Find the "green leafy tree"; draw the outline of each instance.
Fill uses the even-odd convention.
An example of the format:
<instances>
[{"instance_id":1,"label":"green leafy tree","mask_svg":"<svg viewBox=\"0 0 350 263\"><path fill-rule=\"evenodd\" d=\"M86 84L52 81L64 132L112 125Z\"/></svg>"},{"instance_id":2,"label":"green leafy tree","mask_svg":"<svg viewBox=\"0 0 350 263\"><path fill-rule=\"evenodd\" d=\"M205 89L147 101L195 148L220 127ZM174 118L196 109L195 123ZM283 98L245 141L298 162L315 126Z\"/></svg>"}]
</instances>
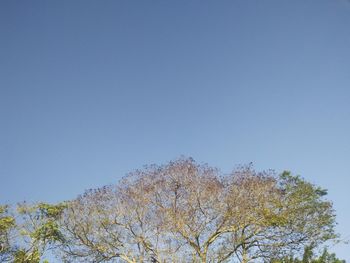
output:
<instances>
[{"instance_id":1,"label":"green leafy tree","mask_svg":"<svg viewBox=\"0 0 350 263\"><path fill-rule=\"evenodd\" d=\"M52 205L44 203L29 205L26 203L22 203L17 205L15 216L9 216L6 207L2 207L0 211L0 220L1 242L1 262L28 263L39 263L46 251L53 248L58 241L63 242L62 238L58 225L58 220L60 216L65 208L65 204Z\"/></svg>"},{"instance_id":2,"label":"green leafy tree","mask_svg":"<svg viewBox=\"0 0 350 263\"><path fill-rule=\"evenodd\" d=\"M38 263L46 251L52 249L58 241L63 242L63 237L59 229L58 221L66 206L65 204L61 204L53 205L45 203L41 203L33 205L29 205L24 203L17 205L17 211L21 218L19 228L19 232L22 238L22 246L15 254L15 262Z\"/></svg>"},{"instance_id":3,"label":"green leafy tree","mask_svg":"<svg viewBox=\"0 0 350 263\"><path fill-rule=\"evenodd\" d=\"M7 261L11 258L11 254L12 250L10 241L11 239L11 232L15 226L15 219L11 216L8 213L8 207L6 206L0 206L0 261L3 262Z\"/></svg>"},{"instance_id":4,"label":"green leafy tree","mask_svg":"<svg viewBox=\"0 0 350 263\"><path fill-rule=\"evenodd\" d=\"M313 253L313 248L312 246L308 246L304 248L304 252L300 260L296 257L291 256L289 257L283 257L285 258L279 260L275 259L276 260L271 260L271 263L345 263L347 262L336 257L337 256L333 253L329 253L327 249L325 248L320 256L316 256L314 252Z\"/></svg>"}]
</instances>

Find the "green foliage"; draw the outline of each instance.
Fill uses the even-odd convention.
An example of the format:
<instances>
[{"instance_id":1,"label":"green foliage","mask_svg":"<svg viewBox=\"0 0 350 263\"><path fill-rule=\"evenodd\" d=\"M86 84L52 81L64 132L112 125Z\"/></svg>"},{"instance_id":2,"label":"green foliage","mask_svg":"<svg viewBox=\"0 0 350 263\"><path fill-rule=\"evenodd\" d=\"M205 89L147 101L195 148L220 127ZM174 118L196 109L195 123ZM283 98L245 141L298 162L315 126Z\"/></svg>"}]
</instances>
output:
<instances>
[{"instance_id":1,"label":"green foliage","mask_svg":"<svg viewBox=\"0 0 350 263\"><path fill-rule=\"evenodd\" d=\"M4 261L10 258L11 258L11 253L10 234L11 230L15 227L15 219L11 216L8 213L8 207L6 206L0 206L0 261Z\"/></svg>"},{"instance_id":2,"label":"green foliage","mask_svg":"<svg viewBox=\"0 0 350 263\"><path fill-rule=\"evenodd\" d=\"M301 259L292 256L283 258L278 260L278 259L271 260L270 263L345 263L347 262L336 257L337 256L333 253L329 253L327 249L324 249L321 255L320 256L316 256L311 246L307 246L304 248L304 252Z\"/></svg>"},{"instance_id":3,"label":"green foliage","mask_svg":"<svg viewBox=\"0 0 350 263\"><path fill-rule=\"evenodd\" d=\"M17 204L17 212L18 218L17 223L13 217L7 215L7 206L0 206L0 236L1 240L0 247L0 261L3 262L26 263L39 263L46 250L50 249L56 243L63 240L63 235L62 235L59 227L58 220L66 207L65 203L54 205L43 203L28 205L27 203ZM8 233L11 229L14 233L12 241Z\"/></svg>"},{"instance_id":4,"label":"green foliage","mask_svg":"<svg viewBox=\"0 0 350 263\"><path fill-rule=\"evenodd\" d=\"M13 262L16 263L39 263L40 261L40 253L38 249L34 249L30 252L23 249L20 249L15 252L14 253L14 257Z\"/></svg>"},{"instance_id":5,"label":"green foliage","mask_svg":"<svg viewBox=\"0 0 350 263\"><path fill-rule=\"evenodd\" d=\"M49 243L53 243L56 241L62 240L63 237L60 231L57 221L62 214L67 205L63 204L52 205L45 203L39 203L39 204L31 206L24 204L19 205L17 208L18 213L23 216L25 223L32 222L31 226L24 227L25 231L22 231L22 235L26 235L32 239L32 242L36 243L40 242L45 244Z\"/></svg>"},{"instance_id":6,"label":"green foliage","mask_svg":"<svg viewBox=\"0 0 350 263\"><path fill-rule=\"evenodd\" d=\"M8 215L7 214L7 206L0 206L0 235L2 235L4 234L15 225L15 221L14 218Z\"/></svg>"},{"instance_id":7,"label":"green foliage","mask_svg":"<svg viewBox=\"0 0 350 263\"><path fill-rule=\"evenodd\" d=\"M49 243L49 244L53 243L57 241L62 241L63 237L60 231L57 221L63 212L67 205L64 204L52 205L44 203L40 203L32 208L34 208L33 212L35 213L35 218L37 218L40 224L34 229L32 233L30 233L30 237L34 240L39 240L45 243Z\"/></svg>"},{"instance_id":8,"label":"green foliage","mask_svg":"<svg viewBox=\"0 0 350 263\"><path fill-rule=\"evenodd\" d=\"M283 172L280 176L280 187L284 193L283 207L287 207L285 216L290 222L299 220L293 220L305 214L305 217L303 221L299 221L299 224L294 224L294 229L295 233L307 233L314 237L314 240L310 244L316 245L330 239L335 239L339 236L334 232L335 220L335 212L332 207L332 203L324 199L324 197L327 193L327 191L308 182L298 176L292 176L290 172Z\"/></svg>"},{"instance_id":9,"label":"green foliage","mask_svg":"<svg viewBox=\"0 0 350 263\"><path fill-rule=\"evenodd\" d=\"M49 243L57 241L62 240L62 236L57 223L56 222L52 220L48 220L48 221L39 226L38 228L34 230L34 232L30 234L31 238L33 238L35 240L41 240Z\"/></svg>"},{"instance_id":10,"label":"green foliage","mask_svg":"<svg viewBox=\"0 0 350 263\"><path fill-rule=\"evenodd\" d=\"M41 216L45 218L56 219L58 219L62 214L64 210L67 206L65 203L61 203L56 205L53 205L45 203L39 203L37 206Z\"/></svg>"}]
</instances>

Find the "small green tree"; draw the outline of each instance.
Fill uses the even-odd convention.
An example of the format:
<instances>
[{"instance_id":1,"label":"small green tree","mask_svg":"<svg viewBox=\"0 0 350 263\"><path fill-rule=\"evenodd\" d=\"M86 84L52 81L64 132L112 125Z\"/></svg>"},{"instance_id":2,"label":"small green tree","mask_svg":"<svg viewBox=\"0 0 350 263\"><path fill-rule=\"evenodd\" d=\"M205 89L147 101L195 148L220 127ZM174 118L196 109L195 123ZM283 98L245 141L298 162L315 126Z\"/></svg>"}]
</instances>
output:
<instances>
[{"instance_id":1,"label":"small green tree","mask_svg":"<svg viewBox=\"0 0 350 263\"><path fill-rule=\"evenodd\" d=\"M11 216L8 213L8 206L0 206L0 262L5 262L11 259L11 253L12 251L10 239L11 239L11 231L14 229L15 225L15 219Z\"/></svg>"},{"instance_id":2,"label":"small green tree","mask_svg":"<svg viewBox=\"0 0 350 263\"><path fill-rule=\"evenodd\" d=\"M39 263L45 252L53 247L58 241L62 242L62 236L57 222L65 207L65 204L52 205L44 203L29 205L26 203L17 204L17 210L13 213L17 216L10 216L8 212L8 208L3 205L0 209L0 236L1 240L0 247L0 256L1 262L26 263Z\"/></svg>"},{"instance_id":3,"label":"small green tree","mask_svg":"<svg viewBox=\"0 0 350 263\"><path fill-rule=\"evenodd\" d=\"M302 255L301 259L292 256L286 257L283 258L279 260L277 259L271 260L270 263L345 263L347 262L336 257L335 253L331 253L325 248L320 256L316 256L313 250L313 246L306 246L304 249L303 255Z\"/></svg>"},{"instance_id":4,"label":"small green tree","mask_svg":"<svg viewBox=\"0 0 350 263\"><path fill-rule=\"evenodd\" d=\"M14 257L16 263L39 263L46 250L49 250L59 241L63 242L63 237L59 229L58 220L65 208L65 204L61 204L53 205L45 203L41 203L30 205L24 203L17 205L17 211L21 218L21 224L19 224L19 232L23 240L23 247L17 250Z\"/></svg>"}]
</instances>

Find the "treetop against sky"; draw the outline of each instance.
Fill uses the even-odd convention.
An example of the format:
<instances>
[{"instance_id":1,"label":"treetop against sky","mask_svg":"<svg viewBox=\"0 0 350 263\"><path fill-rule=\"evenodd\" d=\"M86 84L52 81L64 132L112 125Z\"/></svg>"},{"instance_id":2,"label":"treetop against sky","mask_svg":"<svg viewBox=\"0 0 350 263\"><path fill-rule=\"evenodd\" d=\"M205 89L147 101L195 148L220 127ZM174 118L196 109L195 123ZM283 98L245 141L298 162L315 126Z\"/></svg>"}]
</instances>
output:
<instances>
[{"instance_id":1,"label":"treetop against sky","mask_svg":"<svg viewBox=\"0 0 350 263\"><path fill-rule=\"evenodd\" d=\"M33 1L1 0L0 8L0 203L13 205L21 201L58 203L64 200L72 200L84 190L118 182L129 171L149 163L165 163L184 154L222 169L223 174L229 173L235 165L253 163L258 171L274 168L278 173L288 170L301 175L309 182L326 188L337 215L337 231L346 239L350 238L348 199L350 142L350 77L350 3L345 0L260 0L210 1L204 0L146 1L106 0L102 2L89 0ZM349 245L339 244L331 248L339 257L349 260Z\"/></svg>"}]
</instances>

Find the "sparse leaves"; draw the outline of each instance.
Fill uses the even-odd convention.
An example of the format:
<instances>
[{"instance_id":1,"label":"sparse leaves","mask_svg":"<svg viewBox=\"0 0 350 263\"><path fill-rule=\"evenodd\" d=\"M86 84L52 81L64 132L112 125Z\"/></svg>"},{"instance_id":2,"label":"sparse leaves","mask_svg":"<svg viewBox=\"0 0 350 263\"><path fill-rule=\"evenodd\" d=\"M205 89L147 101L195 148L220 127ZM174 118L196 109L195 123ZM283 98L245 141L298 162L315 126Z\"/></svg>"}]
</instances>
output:
<instances>
[{"instance_id":1,"label":"sparse leaves","mask_svg":"<svg viewBox=\"0 0 350 263\"><path fill-rule=\"evenodd\" d=\"M249 166L238 169L228 176L222 176L218 169L195 163L193 159L180 159L163 166L153 165L129 174L117 185L89 191L69 204L62 223L68 241L64 250L65 257L79 261L82 257L91 261L100 260L105 262L117 258L130 262L206 262L233 262L237 260L243 262L257 262L264 259L284 256L301 251L306 244L316 246L327 240L336 238L334 231L335 217L331 202L324 200L326 191L311 184L299 177L286 172L278 176L271 172L256 172Z\"/></svg>"},{"instance_id":2,"label":"sparse leaves","mask_svg":"<svg viewBox=\"0 0 350 263\"><path fill-rule=\"evenodd\" d=\"M17 205L17 218L9 215L6 207L0 207L0 222L1 258L15 262L38 263L46 251L52 249L63 262L156 262L160 263L173 262L243 262L288 262L292 255L300 255L305 246L317 247L326 241L337 238L335 231L335 215L331 202L325 199L327 191L287 172L277 175L273 171L257 172L250 166L244 166L235 170L229 175L223 176L218 169L205 165L197 164L192 158L175 160L163 166L152 165L130 173L117 184L87 191L76 199L61 204L53 205L42 203L31 205L24 203ZM15 243L10 237L10 231L15 231ZM324 258L332 256L324 253Z\"/></svg>"}]
</instances>

